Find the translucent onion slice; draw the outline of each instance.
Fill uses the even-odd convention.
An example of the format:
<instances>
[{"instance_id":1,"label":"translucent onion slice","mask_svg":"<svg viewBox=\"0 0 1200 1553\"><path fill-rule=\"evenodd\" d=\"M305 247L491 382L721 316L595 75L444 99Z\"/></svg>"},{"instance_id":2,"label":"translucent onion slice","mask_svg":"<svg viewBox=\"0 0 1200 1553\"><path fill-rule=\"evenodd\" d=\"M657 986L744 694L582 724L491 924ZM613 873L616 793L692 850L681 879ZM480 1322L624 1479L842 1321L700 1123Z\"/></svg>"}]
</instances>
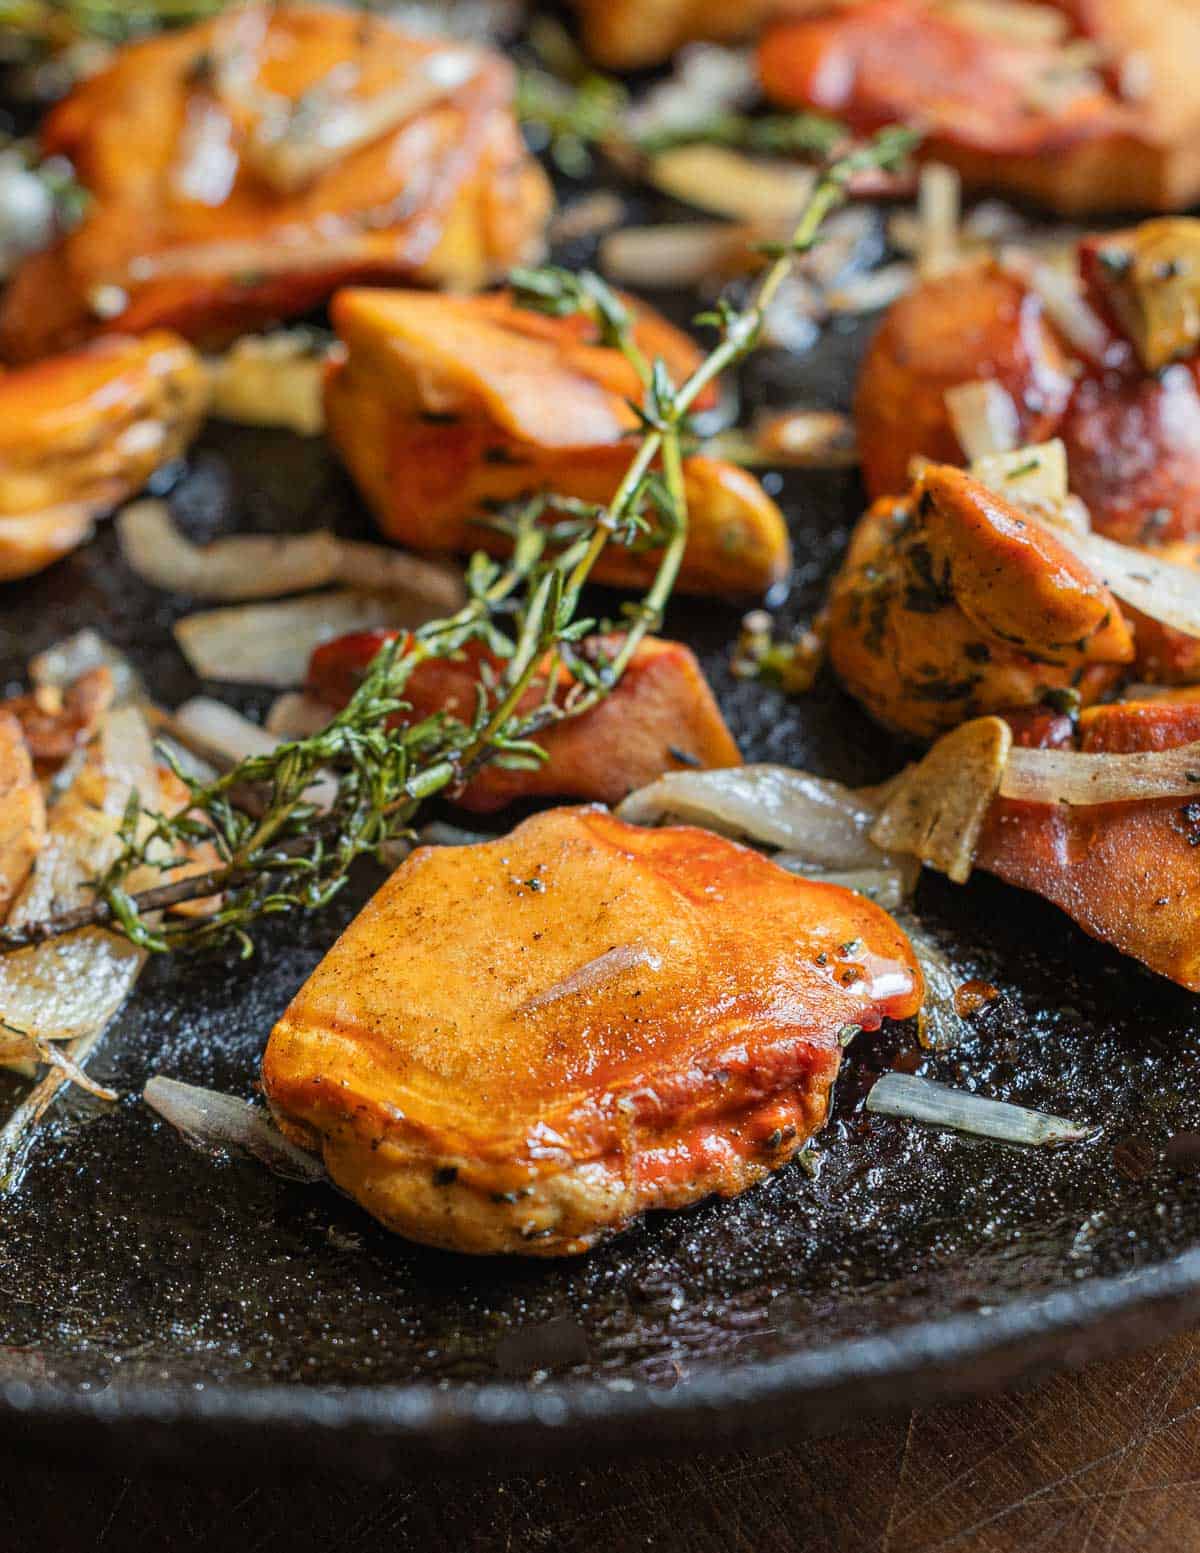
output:
<instances>
[{"instance_id":1,"label":"translucent onion slice","mask_svg":"<svg viewBox=\"0 0 1200 1553\"><path fill-rule=\"evenodd\" d=\"M647 969L655 973L661 969L662 961L659 955L638 941L615 946L573 971L556 983L531 996L513 1010L515 1015L527 1014L554 1003L583 994L591 994L599 987L633 969Z\"/></svg>"},{"instance_id":2,"label":"translucent onion slice","mask_svg":"<svg viewBox=\"0 0 1200 1553\"><path fill-rule=\"evenodd\" d=\"M267 733L281 739L303 739L321 731L330 721L332 714L331 707L323 701L302 692L286 692L274 701L268 711L264 726Z\"/></svg>"},{"instance_id":3,"label":"translucent onion slice","mask_svg":"<svg viewBox=\"0 0 1200 1553\"><path fill-rule=\"evenodd\" d=\"M466 592L461 568L452 562L414 555L394 548L362 541L338 539L336 571L332 580L352 588L394 595L399 600L408 599L421 620L452 614L466 603Z\"/></svg>"},{"instance_id":4,"label":"translucent onion slice","mask_svg":"<svg viewBox=\"0 0 1200 1553\"><path fill-rule=\"evenodd\" d=\"M1095 1134L1096 1129L1050 1114L985 1098L919 1077L898 1073L887 1073L872 1087L865 1105L873 1113L923 1122L936 1127L947 1128L1002 1142L1045 1147L1084 1141Z\"/></svg>"},{"instance_id":5,"label":"translucent onion slice","mask_svg":"<svg viewBox=\"0 0 1200 1553\"><path fill-rule=\"evenodd\" d=\"M247 758L272 753L278 746L280 738L242 715L233 708L213 698L198 696L182 704L167 722L168 730L189 749L222 769L234 765Z\"/></svg>"},{"instance_id":6,"label":"translucent onion slice","mask_svg":"<svg viewBox=\"0 0 1200 1553\"><path fill-rule=\"evenodd\" d=\"M1065 448L1059 440L1047 443L973 457L970 473L987 487L1052 526L1061 542L1102 579L1115 596L1144 614L1191 637L1200 637L1200 570L1168 561L1142 549L1124 545L1092 532L1086 509L1068 494L1068 472Z\"/></svg>"},{"instance_id":7,"label":"translucent onion slice","mask_svg":"<svg viewBox=\"0 0 1200 1553\"><path fill-rule=\"evenodd\" d=\"M407 629L439 615L437 607L414 607L412 602L357 590L345 590L304 598L215 610L185 617L175 624L174 636L195 673L203 679L290 689L303 683L311 653L319 645L344 634L380 628Z\"/></svg>"},{"instance_id":8,"label":"translucent onion slice","mask_svg":"<svg viewBox=\"0 0 1200 1553\"><path fill-rule=\"evenodd\" d=\"M237 535L200 547L189 542L176 527L166 503L155 499L132 503L119 513L115 523L122 552L129 567L151 585L201 598L231 601L275 597L321 587L335 579L338 543L328 530L299 535Z\"/></svg>"},{"instance_id":9,"label":"translucent onion slice","mask_svg":"<svg viewBox=\"0 0 1200 1553\"><path fill-rule=\"evenodd\" d=\"M652 158L648 180L663 192L698 208L768 229L796 220L815 183L815 173L795 162L759 160L731 148L697 142L666 151Z\"/></svg>"},{"instance_id":10,"label":"translucent onion slice","mask_svg":"<svg viewBox=\"0 0 1200 1553\"><path fill-rule=\"evenodd\" d=\"M600 266L607 276L634 289L694 286L712 278L745 270L760 262L752 249L756 231L749 226L727 222L696 222L625 228L608 235L600 245Z\"/></svg>"},{"instance_id":11,"label":"translucent onion slice","mask_svg":"<svg viewBox=\"0 0 1200 1553\"><path fill-rule=\"evenodd\" d=\"M147 1105L175 1128L190 1145L208 1151L232 1149L250 1154L275 1173L289 1179L313 1184L327 1178L321 1160L285 1137L267 1112L235 1097L156 1075L147 1082L142 1095Z\"/></svg>"},{"instance_id":12,"label":"translucent onion slice","mask_svg":"<svg viewBox=\"0 0 1200 1553\"><path fill-rule=\"evenodd\" d=\"M1007 390L993 380L978 380L959 385L946 391L944 398L958 440L968 460L973 461L988 455L1009 452L1018 446L1020 431L1020 419L1016 404Z\"/></svg>"},{"instance_id":13,"label":"translucent onion slice","mask_svg":"<svg viewBox=\"0 0 1200 1553\"><path fill-rule=\"evenodd\" d=\"M750 433L736 428L719 434L706 443L706 451L710 456L724 458L747 467L765 466L809 468L849 468L859 463L854 427L849 417L838 412L798 408L778 412L759 420Z\"/></svg>"},{"instance_id":14,"label":"translucent onion slice","mask_svg":"<svg viewBox=\"0 0 1200 1553\"><path fill-rule=\"evenodd\" d=\"M490 842L497 839L495 834L466 829L443 821L431 821L424 825L418 833L418 840L422 845L437 846L464 846Z\"/></svg>"},{"instance_id":15,"label":"translucent onion slice","mask_svg":"<svg viewBox=\"0 0 1200 1553\"><path fill-rule=\"evenodd\" d=\"M579 241L604 233L623 224L627 213L625 203L619 196L610 191L599 191L574 200L562 209L551 221L547 234L550 244L557 245Z\"/></svg>"},{"instance_id":16,"label":"translucent onion slice","mask_svg":"<svg viewBox=\"0 0 1200 1553\"><path fill-rule=\"evenodd\" d=\"M155 808L159 800L157 772L148 728L137 709L128 706L112 713L84 759L71 786L51 808L47 838L32 872L7 918L13 928L44 920L91 901L90 881L105 871L120 850L118 831L131 793L137 791L144 807ZM124 1002L142 966L144 953L124 938L98 929L85 929L0 958L0 1017L40 1040L78 1040L97 1037ZM131 888L159 880L153 869L145 870L149 878L132 877Z\"/></svg>"},{"instance_id":17,"label":"translucent onion slice","mask_svg":"<svg viewBox=\"0 0 1200 1553\"><path fill-rule=\"evenodd\" d=\"M354 150L383 136L463 87L480 67L480 54L465 48L449 48L430 54L397 85L368 97L354 98L327 87L324 102L319 102L320 85L309 89L321 110L317 123L298 134L295 123L285 122L276 130L271 120L261 120L258 132L250 135L243 154L256 173L281 194L296 194Z\"/></svg>"},{"instance_id":18,"label":"translucent onion slice","mask_svg":"<svg viewBox=\"0 0 1200 1553\"><path fill-rule=\"evenodd\" d=\"M165 502L148 499L126 507L117 518L118 537L126 562L151 585L201 598L231 602L280 597L336 583L410 598L414 609L429 608L432 616L455 611L466 598L459 569L449 563L413 556L386 546L340 539L327 531L281 535L234 535L197 547L180 533Z\"/></svg>"},{"instance_id":19,"label":"translucent onion slice","mask_svg":"<svg viewBox=\"0 0 1200 1553\"><path fill-rule=\"evenodd\" d=\"M286 738L252 722L227 705L210 697L195 697L184 703L167 723L168 729L190 750L224 770L250 758L273 753ZM304 799L318 808L328 808L337 792L334 777L324 777L305 789ZM321 727L328 722L332 714L326 707Z\"/></svg>"},{"instance_id":20,"label":"translucent onion slice","mask_svg":"<svg viewBox=\"0 0 1200 1553\"><path fill-rule=\"evenodd\" d=\"M1010 259L1006 267L1012 269L1038 294L1047 315L1067 340L1081 355L1099 365L1104 364L1112 343L1111 335L1103 321L1083 298L1077 272L1044 261L1024 259L1015 262Z\"/></svg>"},{"instance_id":21,"label":"translucent onion slice","mask_svg":"<svg viewBox=\"0 0 1200 1553\"><path fill-rule=\"evenodd\" d=\"M786 851L794 868L805 866L822 870L854 870L896 866L896 859L872 843L868 835L878 816L872 797L854 791L839 783L780 766L763 764L714 771L670 773L628 797L617 809L621 819L646 825L675 821L697 824L727 835L754 840Z\"/></svg>"},{"instance_id":22,"label":"translucent onion slice","mask_svg":"<svg viewBox=\"0 0 1200 1553\"><path fill-rule=\"evenodd\" d=\"M1200 797L1200 742L1165 750L1129 753L1081 753L1072 751L1013 748L1009 754L999 791L1003 797L1031 803L1079 806L1178 797Z\"/></svg>"}]
</instances>

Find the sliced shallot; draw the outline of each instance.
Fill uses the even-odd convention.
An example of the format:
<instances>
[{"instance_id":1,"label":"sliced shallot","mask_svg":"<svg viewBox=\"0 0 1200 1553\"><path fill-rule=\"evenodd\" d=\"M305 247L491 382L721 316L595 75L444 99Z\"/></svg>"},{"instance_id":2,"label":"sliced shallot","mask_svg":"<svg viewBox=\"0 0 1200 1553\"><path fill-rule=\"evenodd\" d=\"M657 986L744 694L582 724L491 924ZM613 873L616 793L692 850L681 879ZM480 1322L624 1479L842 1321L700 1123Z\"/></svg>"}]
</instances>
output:
<instances>
[{"instance_id":1,"label":"sliced shallot","mask_svg":"<svg viewBox=\"0 0 1200 1553\"><path fill-rule=\"evenodd\" d=\"M786 851L794 872L803 864L818 870L894 867L896 858L872 843L869 833L879 814L871 796L855 792L839 783L780 766L763 764L703 772L671 772L626 798L617 811L622 819L642 825L676 821L698 824L723 834L751 839Z\"/></svg>"},{"instance_id":2,"label":"sliced shallot","mask_svg":"<svg viewBox=\"0 0 1200 1553\"><path fill-rule=\"evenodd\" d=\"M736 150L707 143L695 143L665 151L654 157L649 168L648 180L665 193L698 208L746 222L761 228L769 228L796 220L816 181L814 172L792 161L765 161Z\"/></svg>"},{"instance_id":3,"label":"sliced shallot","mask_svg":"<svg viewBox=\"0 0 1200 1553\"><path fill-rule=\"evenodd\" d=\"M120 851L119 829L132 793L136 791L145 809L158 806L158 781L149 734L141 715L130 706L111 713L71 785L50 811L48 834L33 871L10 912L7 924L15 928L46 920L92 901L89 882L105 872ZM75 1040L97 1036L123 1004L141 969L145 953L126 938L91 927L0 957L0 1018L39 1040ZM130 879L131 889L159 879L151 868L145 877Z\"/></svg>"},{"instance_id":4,"label":"sliced shallot","mask_svg":"<svg viewBox=\"0 0 1200 1553\"><path fill-rule=\"evenodd\" d=\"M222 769L228 769L247 759L271 754L286 740L281 736L252 722L234 709L212 698L200 696L192 698L179 707L167 725L170 732L191 751ZM308 786L304 795L306 802L323 809L330 805L336 793L336 781L331 777L324 777ZM326 708L324 722L328 722L333 714Z\"/></svg>"},{"instance_id":5,"label":"sliced shallot","mask_svg":"<svg viewBox=\"0 0 1200 1553\"><path fill-rule=\"evenodd\" d=\"M437 606L412 607L412 602L358 590L346 590L284 601L226 608L187 616L175 624L175 638L195 673L203 679L290 689L302 684L313 649L340 635L379 628L406 629L438 616Z\"/></svg>"},{"instance_id":6,"label":"sliced shallot","mask_svg":"<svg viewBox=\"0 0 1200 1553\"><path fill-rule=\"evenodd\" d=\"M325 529L303 534L229 536L199 547L181 535L165 503L148 499L126 507L117 518L118 537L126 561L137 574L152 585L206 599L233 602L276 598L339 583L381 594L391 593L411 598L414 609L428 608L435 614L455 611L465 599L460 571L448 563L413 556L386 546L340 539Z\"/></svg>"},{"instance_id":7,"label":"sliced shallot","mask_svg":"<svg viewBox=\"0 0 1200 1553\"><path fill-rule=\"evenodd\" d=\"M841 870L824 870L816 868L805 859L793 853L778 852L771 859L778 865L811 881L832 884L863 895L888 911L894 911L910 898L921 866L916 859L906 859L895 867L864 868Z\"/></svg>"},{"instance_id":8,"label":"sliced shallot","mask_svg":"<svg viewBox=\"0 0 1200 1553\"><path fill-rule=\"evenodd\" d=\"M953 168L933 161L921 169L918 187L918 209L919 227L918 270L922 279L931 279L945 274L960 262L961 177Z\"/></svg>"},{"instance_id":9,"label":"sliced shallot","mask_svg":"<svg viewBox=\"0 0 1200 1553\"><path fill-rule=\"evenodd\" d=\"M265 731L279 739L303 739L321 731L330 721L333 711L328 704L303 692L288 691L277 697L269 709L264 724Z\"/></svg>"},{"instance_id":10,"label":"sliced shallot","mask_svg":"<svg viewBox=\"0 0 1200 1553\"><path fill-rule=\"evenodd\" d=\"M1062 544L1098 574L1114 596L1143 614L1189 637L1200 638L1200 570L1163 560L1145 550L1124 545L1095 533L1065 524L1060 519L1054 524L1056 535Z\"/></svg>"},{"instance_id":11,"label":"sliced shallot","mask_svg":"<svg viewBox=\"0 0 1200 1553\"><path fill-rule=\"evenodd\" d=\"M606 275L631 288L646 289L689 286L751 267L759 261L754 252L755 228L729 222L682 222L642 227L628 227L607 235L600 246L600 264Z\"/></svg>"},{"instance_id":12,"label":"sliced shallot","mask_svg":"<svg viewBox=\"0 0 1200 1553\"><path fill-rule=\"evenodd\" d=\"M1095 1129L1058 1116L983 1097L916 1076L893 1072L883 1075L867 1096L866 1109L877 1114L915 1120L937 1127L947 1128L1002 1142L1045 1147L1084 1141L1095 1134Z\"/></svg>"},{"instance_id":13,"label":"sliced shallot","mask_svg":"<svg viewBox=\"0 0 1200 1553\"><path fill-rule=\"evenodd\" d=\"M1023 802L1079 806L1169 798L1200 796L1200 742L1163 750L1128 753L1085 753L1066 750L1013 748L1009 754L999 789L1001 796Z\"/></svg>"},{"instance_id":14,"label":"sliced shallot","mask_svg":"<svg viewBox=\"0 0 1200 1553\"><path fill-rule=\"evenodd\" d=\"M907 935L919 962L924 980L924 1000L918 1018L919 1035L923 1045L935 1051L945 1051L960 1046L968 1036L968 1028L958 1009L956 1000L959 978L940 946L912 911L898 911L895 916Z\"/></svg>"},{"instance_id":15,"label":"sliced shallot","mask_svg":"<svg viewBox=\"0 0 1200 1553\"><path fill-rule=\"evenodd\" d=\"M1020 419L1016 405L1008 391L993 380L978 380L959 385L946 391L944 398L956 435L967 458L972 461L988 455L1009 452L1018 445L1020 430Z\"/></svg>"},{"instance_id":16,"label":"sliced shallot","mask_svg":"<svg viewBox=\"0 0 1200 1553\"><path fill-rule=\"evenodd\" d=\"M119 543L127 564L145 581L155 586L201 598L228 601L276 597L324 586L335 578L337 541L328 530L299 535L235 535L198 547L185 538L176 526L165 502L151 499L133 503L119 513L116 522Z\"/></svg>"},{"instance_id":17,"label":"sliced shallot","mask_svg":"<svg viewBox=\"0 0 1200 1553\"><path fill-rule=\"evenodd\" d=\"M970 473L994 492L1052 526L1060 542L1097 574L1115 596L1147 616L1188 636L1200 637L1200 570L1161 559L1143 548L1128 546L1092 532L1085 507L1068 494L1068 468L1065 448L1059 440L1006 451L990 451L973 457Z\"/></svg>"},{"instance_id":18,"label":"sliced shallot","mask_svg":"<svg viewBox=\"0 0 1200 1553\"><path fill-rule=\"evenodd\" d=\"M275 1173L291 1180L313 1183L327 1179L321 1159L289 1141L278 1128L268 1112L235 1097L157 1075L148 1081L142 1095L147 1105L165 1119L192 1145L205 1150L224 1149L241 1150L253 1156Z\"/></svg>"}]
</instances>

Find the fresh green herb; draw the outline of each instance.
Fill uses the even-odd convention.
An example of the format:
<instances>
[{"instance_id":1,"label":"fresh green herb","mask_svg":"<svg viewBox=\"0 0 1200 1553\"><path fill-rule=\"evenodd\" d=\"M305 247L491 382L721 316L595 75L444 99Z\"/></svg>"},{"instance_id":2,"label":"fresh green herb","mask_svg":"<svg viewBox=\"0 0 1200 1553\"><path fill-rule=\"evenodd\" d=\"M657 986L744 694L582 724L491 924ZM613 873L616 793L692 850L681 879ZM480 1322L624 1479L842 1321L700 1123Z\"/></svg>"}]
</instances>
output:
<instances>
[{"instance_id":1,"label":"fresh green herb","mask_svg":"<svg viewBox=\"0 0 1200 1553\"><path fill-rule=\"evenodd\" d=\"M805 629L784 640L775 639L773 618L764 610L755 610L743 618L741 630L734 648L731 667L734 677L754 680L781 689L790 694L802 694L811 689L824 657L824 644L815 632Z\"/></svg>"},{"instance_id":2,"label":"fresh green herb","mask_svg":"<svg viewBox=\"0 0 1200 1553\"><path fill-rule=\"evenodd\" d=\"M606 148L619 157L650 157L680 146L706 142L755 154L828 158L848 140L845 127L838 121L816 113L750 115L727 110L699 114L690 122L671 123L638 136L629 129L630 94L621 82L593 70L563 27L549 18L537 18L529 34L538 63L520 71L515 109L536 150L546 150L560 169L572 177L590 172L594 151Z\"/></svg>"},{"instance_id":3,"label":"fresh green herb","mask_svg":"<svg viewBox=\"0 0 1200 1553\"><path fill-rule=\"evenodd\" d=\"M846 128L836 120L810 112L754 116L730 112L724 112L647 133L636 141L637 149L649 156L680 146L701 142L719 145L763 155L800 156L829 156L846 138Z\"/></svg>"}]
</instances>

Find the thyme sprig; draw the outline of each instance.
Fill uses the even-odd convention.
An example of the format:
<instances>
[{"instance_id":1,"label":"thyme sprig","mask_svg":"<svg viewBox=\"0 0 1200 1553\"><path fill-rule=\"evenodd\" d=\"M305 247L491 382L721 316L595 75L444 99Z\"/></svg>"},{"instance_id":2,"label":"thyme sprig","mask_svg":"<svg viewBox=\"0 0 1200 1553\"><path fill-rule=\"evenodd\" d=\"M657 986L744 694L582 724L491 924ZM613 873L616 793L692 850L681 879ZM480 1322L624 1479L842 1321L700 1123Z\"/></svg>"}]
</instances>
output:
<instances>
[{"instance_id":1,"label":"thyme sprig","mask_svg":"<svg viewBox=\"0 0 1200 1553\"><path fill-rule=\"evenodd\" d=\"M519 71L515 111L536 149L547 152L561 171L572 177L584 177L591 169L596 151L608 151L621 161L654 156L677 147L702 143L768 156L829 156L848 139L841 122L814 112L747 114L730 110L702 113L691 119L636 133L630 129L631 95L621 82L590 69L569 80L535 65Z\"/></svg>"},{"instance_id":2,"label":"thyme sprig","mask_svg":"<svg viewBox=\"0 0 1200 1553\"><path fill-rule=\"evenodd\" d=\"M763 155L798 156L829 156L846 140L845 127L838 120L813 112L804 112L751 115L727 111L664 127L638 137L638 149L649 156L680 146L702 142Z\"/></svg>"},{"instance_id":3,"label":"thyme sprig","mask_svg":"<svg viewBox=\"0 0 1200 1553\"><path fill-rule=\"evenodd\" d=\"M106 923L148 951L205 948L232 941L249 954L253 925L274 914L321 909L343 887L355 861L411 834L416 812L434 794L455 794L488 764L526 770L547 759L536 734L597 705L617 685L644 635L660 625L682 562L688 530L683 461L692 410L705 389L758 344L767 309L794 262L812 248L829 213L846 200L851 179L864 168L894 169L915 143L909 131L888 130L826 163L789 242L781 246L746 306L723 301L701 321L717 329L716 345L685 381L676 385L662 360L648 361L636 344L628 308L598 277L550 267L519 272L513 282L521 304L555 315L584 314L632 364L643 387L636 446L612 500L599 506L545 493L487 521L510 542L506 562L477 553L467 566L467 603L454 616L427 624L381 647L349 701L320 732L244 761L213 780L197 780L173 762L190 795L186 808L172 814L145 811L133 796L122 823L120 855L94 887L94 906L29 927L0 930L0 944L13 949L91 923ZM598 559L610 544L655 551L659 557L652 583L639 601L625 606L624 636L612 656L599 656L590 640L598 623L582 612L582 594ZM443 714L396 726L411 675L424 663L460 654L474 643L485 648L472 715ZM131 876L148 866L167 872L194 865L195 848L213 847L217 866L139 894L129 892ZM216 895L221 899L208 916L164 917L164 907ZM312 794L317 783L331 796L318 807ZM571 686L562 694L564 668Z\"/></svg>"}]
</instances>

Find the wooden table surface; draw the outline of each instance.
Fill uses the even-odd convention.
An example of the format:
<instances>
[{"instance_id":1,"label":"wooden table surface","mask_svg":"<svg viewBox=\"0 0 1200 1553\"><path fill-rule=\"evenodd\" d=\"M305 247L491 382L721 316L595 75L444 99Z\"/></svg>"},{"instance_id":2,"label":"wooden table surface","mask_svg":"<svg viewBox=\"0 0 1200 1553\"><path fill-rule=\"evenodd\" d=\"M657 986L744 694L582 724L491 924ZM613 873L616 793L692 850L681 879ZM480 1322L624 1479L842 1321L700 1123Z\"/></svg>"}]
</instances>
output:
<instances>
[{"instance_id":1,"label":"wooden table surface","mask_svg":"<svg viewBox=\"0 0 1200 1553\"><path fill-rule=\"evenodd\" d=\"M1026 1393L922 1412L833 1438L738 1454L575 1467L543 1474L418 1481L371 1487L342 1480L228 1481L185 1481L33 1467L15 1460L0 1466L0 1549L5 1553L172 1553L203 1549L207 1553L443 1553L522 1553L522 1549L572 1553L648 1549L664 1553L934 1553L1189 1553L1200 1548L1200 1335L1188 1335L1158 1350L1061 1377Z\"/></svg>"}]
</instances>

